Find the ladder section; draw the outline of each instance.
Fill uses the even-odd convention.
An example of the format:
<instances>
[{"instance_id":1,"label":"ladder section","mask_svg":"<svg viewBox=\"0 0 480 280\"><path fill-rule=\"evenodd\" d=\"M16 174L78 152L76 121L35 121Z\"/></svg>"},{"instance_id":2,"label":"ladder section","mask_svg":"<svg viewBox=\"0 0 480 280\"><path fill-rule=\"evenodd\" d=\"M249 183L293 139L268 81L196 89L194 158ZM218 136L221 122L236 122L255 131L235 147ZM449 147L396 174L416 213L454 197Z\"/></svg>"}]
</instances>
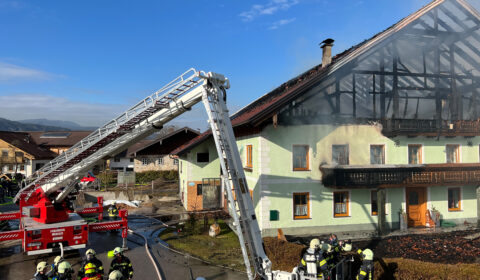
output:
<instances>
[{"instance_id":1,"label":"ladder section","mask_svg":"<svg viewBox=\"0 0 480 280\"><path fill-rule=\"evenodd\" d=\"M223 85L210 82L208 88L203 97L203 102L206 108L212 132L219 157L226 184L225 188L230 206L231 211L241 246L249 279L254 279L250 267L249 255L246 249L247 245L257 274L262 277L264 277L271 272L271 262L266 256L263 247L263 242L250 195L239 153L225 101L225 89ZM232 188L235 193L236 202L233 197Z\"/></svg>"},{"instance_id":2,"label":"ladder section","mask_svg":"<svg viewBox=\"0 0 480 280\"><path fill-rule=\"evenodd\" d=\"M14 200L17 203L21 193L28 193L27 198L39 187L49 181L54 181L62 172L75 166L88 157L123 135L130 133L137 125L162 109L170 109L173 103L174 106L183 106L183 104L177 104L177 100L201 84L203 84L203 73L199 72L192 68L187 71L151 95L147 97L119 116L104 125L86 137L66 151L48 163L27 179L26 186L16 196Z\"/></svg>"}]
</instances>

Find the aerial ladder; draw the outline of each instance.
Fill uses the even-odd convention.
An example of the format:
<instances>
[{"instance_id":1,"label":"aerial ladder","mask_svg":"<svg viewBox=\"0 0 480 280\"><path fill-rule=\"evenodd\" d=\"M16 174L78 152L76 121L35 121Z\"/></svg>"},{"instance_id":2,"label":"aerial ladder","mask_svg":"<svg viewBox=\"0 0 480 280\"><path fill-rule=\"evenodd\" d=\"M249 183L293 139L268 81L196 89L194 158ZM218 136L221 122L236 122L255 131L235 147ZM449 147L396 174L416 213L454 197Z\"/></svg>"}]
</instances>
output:
<instances>
[{"instance_id":1,"label":"aerial ladder","mask_svg":"<svg viewBox=\"0 0 480 280\"><path fill-rule=\"evenodd\" d=\"M20 230L0 233L0 241L12 239L23 239L23 250L34 255L36 250L42 253L58 243L61 247L68 246L74 249L86 244L88 240L88 232L111 229L120 227L125 241L128 226L126 212L121 213L122 219L117 225L112 222L101 222L88 225L74 213L69 212L64 201L76 187L78 180L82 177L99 161L113 156L145 137L162 128L164 124L189 110L196 104L202 101L207 111L209 123L215 143L224 177L224 190L227 194L229 209L241 247L249 280L253 280L257 274L261 279L276 280L291 280L310 279L290 272L272 271L272 265L265 252L260 230L249 191L226 105L226 90L230 87L229 80L220 74L190 69L116 118L101 127L44 166L27 179L26 186L15 196L14 201L20 205L20 213L0 213L0 219L21 219ZM101 197L96 208L84 209L79 213L103 212ZM38 231L43 227L47 227L47 231ZM72 234L60 234L70 230Z\"/></svg>"}]
</instances>

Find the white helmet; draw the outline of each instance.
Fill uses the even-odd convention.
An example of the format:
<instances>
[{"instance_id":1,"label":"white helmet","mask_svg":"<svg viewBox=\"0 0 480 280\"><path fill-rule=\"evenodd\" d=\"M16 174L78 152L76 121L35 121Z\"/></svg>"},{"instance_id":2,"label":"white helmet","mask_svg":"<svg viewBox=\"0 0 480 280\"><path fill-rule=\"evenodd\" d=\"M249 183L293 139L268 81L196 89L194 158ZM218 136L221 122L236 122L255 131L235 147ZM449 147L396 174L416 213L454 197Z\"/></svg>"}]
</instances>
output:
<instances>
[{"instance_id":1,"label":"white helmet","mask_svg":"<svg viewBox=\"0 0 480 280\"><path fill-rule=\"evenodd\" d=\"M311 240L310 243L310 248L312 249L316 249L320 247L320 243L319 239L315 238Z\"/></svg>"},{"instance_id":2,"label":"white helmet","mask_svg":"<svg viewBox=\"0 0 480 280\"><path fill-rule=\"evenodd\" d=\"M112 280L118 280L122 279L123 276L121 272L117 270L112 271L109 275L109 278L107 279Z\"/></svg>"},{"instance_id":3,"label":"white helmet","mask_svg":"<svg viewBox=\"0 0 480 280\"><path fill-rule=\"evenodd\" d=\"M123 252L123 251L121 247L116 247L113 252L114 254L115 255L124 253Z\"/></svg>"},{"instance_id":4,"label":"white helmet","mask_svg":"<svg viewBox=\"0 0 480 280\"><path fill-rule=\"evenodd\" d=\"M64 274L68 272L72 272L72 270L71 266L67 261L63 261L58 267L58 272L62 274Z\"/></svg>"},{"instance_id":5,"label":"white helmet","mask_svg":"<svg viewBox=\"0 0 480 280\"><path fill-rule=\"evenodd\" d=\"M361 257L365 260L372 261L373 261L374 253L370 249L367 249L363 250Z\"/></svg>"}]
</instances>

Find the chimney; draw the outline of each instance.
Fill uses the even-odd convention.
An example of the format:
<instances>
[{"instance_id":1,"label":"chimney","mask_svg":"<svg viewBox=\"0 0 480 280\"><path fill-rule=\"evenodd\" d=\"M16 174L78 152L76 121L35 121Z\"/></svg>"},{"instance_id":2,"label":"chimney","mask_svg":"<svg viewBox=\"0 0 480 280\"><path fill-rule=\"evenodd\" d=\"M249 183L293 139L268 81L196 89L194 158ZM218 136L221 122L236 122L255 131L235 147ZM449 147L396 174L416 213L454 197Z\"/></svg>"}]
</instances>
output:
<instances>
[{"instance_id":1,"label":"chimney","mask_svg":"<svg viewBox=\"0 0 480 280\"><path fill-rule=\"evenodd\" d=\"M323 50L322 61L322 68L324 68L328 66L332 61L332 48L334 40L329 38L328 38L321 43L320 46Z\"/></svg>"}]
</instances>

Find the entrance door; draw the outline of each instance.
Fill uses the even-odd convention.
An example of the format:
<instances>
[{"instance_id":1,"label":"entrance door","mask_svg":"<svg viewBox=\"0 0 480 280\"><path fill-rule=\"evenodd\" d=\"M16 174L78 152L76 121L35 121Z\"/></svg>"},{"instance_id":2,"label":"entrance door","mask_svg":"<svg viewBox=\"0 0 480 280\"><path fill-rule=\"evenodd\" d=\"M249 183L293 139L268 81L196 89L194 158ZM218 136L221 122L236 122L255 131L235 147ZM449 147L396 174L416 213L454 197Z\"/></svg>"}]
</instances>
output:
<instances>
[{"instance_id":1,"label":"entrance door","mask_svg":"<svg viewBox=\"0 0 480 280\"><path fill-rule=\"evenodd\" d=\"M203 206L202 209L217 209L221 207L221 180L218 178L203 178L202 181Z\"/></svg>"},{"instance_id":2,"label":"entrance door","mask_svg":"<svg viewBox=\"0 0 480 280\"><path fill-rule=\"evenodd\" d=\"M408 226L411 227L425 226L426 222L426 188L406 188L407 202L407 212Z\"/></svg>"}]
</instances>

